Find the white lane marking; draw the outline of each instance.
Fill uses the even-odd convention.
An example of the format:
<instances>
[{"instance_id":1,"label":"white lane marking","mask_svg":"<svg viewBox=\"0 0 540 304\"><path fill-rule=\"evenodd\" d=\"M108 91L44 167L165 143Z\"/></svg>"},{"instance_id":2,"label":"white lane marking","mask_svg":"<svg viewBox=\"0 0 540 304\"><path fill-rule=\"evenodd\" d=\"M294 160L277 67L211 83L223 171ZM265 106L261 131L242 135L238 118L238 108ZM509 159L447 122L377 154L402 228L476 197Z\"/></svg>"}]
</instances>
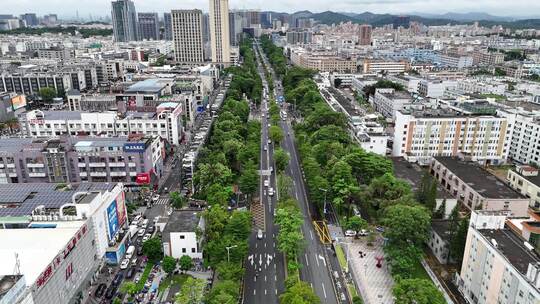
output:
<instances>
[{"instance_id":1,"label":"white lane marking","mask_svg":"<svg viewBox=\"0 0 540 304\"><path fill-rule=\"evenodd\" d=\"M267 289L265 289L264 292L265 296L267 293Z\"/></svg>"},{"instance_id":2,"label":"white lane marking","mask_svg":"<svg viewBox=\"0 0 540 304\"><path fill-rule=\"evenodd\" d=\"M318 259L319 257L324 263L325 268L326 266L326 261L324 257L320 255L318 255Z\"/></svg>"},{"instance_id":3,"label":"white lane marking","mask_svg":"<svg viewBox=\"0 0 540 304\"><path fill-rule=\"evenodd\" d=\"M262 265L262 254L258 257L260 257L259 260L259 265Z\"/></svg>"},{"instance_id":4,"label":"white lane marking","mask_svg":"<svg viewBox=\"0 0 540 304\"><path fill-rule=\"evenodd\" d=\"M307 253L305 253L305 258L307 266L309 267L309 263L307 255Z\"/></svg>"},{"instance_id":5,"label":"white lane marking","mask_svg":"<svg viewBox=\"0 0 540 304\"><path fill-rule=\"evenodd\" d=\"M264 279L265 283L267 280L267 276L265 274Z\"/></svg>"},{"instance_id":6,"label":"white lane marking","mask_svg":"<svg viewBox=\"0 0 540 304\"><path fill-rule=\"evenodd\" d=\"M254 278L254 282L256 282L256 277L257 279L256 275Z\"/></svg>"},{"instance_id":7,"label":"white lane marking","mask_svg":"<svg viewBox=\"0 0 540 304\"><path fill-rule=\"evenodd\" d=\"M316 257L316 261L318 268L320 266L319 263L318 259Z\"/></svg>"},{"instance_id":8,"label":"white lane marking","mask_svg":"<svg viewBox=\"0 0 540 304\"><path fill-rule=\"evenodd\" d=\"M264 245L265 249L267 246L267 244L265 242Z\"/></svg>"},{"instance_id":9,"label":"white lane marking","mask_svg":"<svg viewBox=\"0 0 540 304\"><path fill-rule=\"evenodd\" d=\"M251 265L253 266L253 255L249 255L248 257L248 261L249 260Z\"/></svg>"},{"instance_id":10,"label":"white lane marking","mask_svg":"<svg viewBox=\"0 0 540 304\"><path fill-rule=\"evenodd\" d=\"M296 191L295 192L295 197L297 201L298 199L298 195Z\"/></svg>"},{"instance_id":11,"label":"white lane marking","mask_svg":"<svg viewBox=\"0 0 540 304\"><path fill-rule=\"evenodd\" d=\"M313 285L310 281L311 288L313 289Z\"/></svg>"},{"instance_id":12,"label":"white lane marking","mask_svg":"<svg viewBox=\"0 0 540 304\"><path fill-rule=\"evenodd\" d=\"M327 298L327 295L325 289L324 283L321 283L323 289L324 297Z\"/></svg>"},{"instance_id":13,"label":"white lane marking","mask_svg":"<svg viewBox=\"0 0 540 304\"><path fill-rule=\"evenodd\" d=\"M314 240L312 231L310 230L309 229L311 240Z\"/></svg>"},{"instance_id":14,"label":"white lane marking","mask_svg":"<svg viewBox=\"0 0 540 304\"><path fill-rule=\"evenodd\" d=\"M253 292L253 295L256 295L256 290L254 288Z\"/></svg>"},{"instance_id":15,"label":"white lane marking","mask_svg":"<svg viewBox=\"0 0 540 304\"><path fill-rule=\"evenodd\" d=\"M277 287L275 290L275 295L277 295Z\"/></svg>"},{"instance_id":16,"label":"white lane marking","mask_svg":"<svg viewBox=\"0 0 540 304\"><path fill-rule=\"evenodd\" d=\"M256 242L255 248L259 247L258 246L258 244Z\"/></svg>"},{"instance_id":17,"label":"white lane marking","mask_svg":"<svg viewBox=\"0 0 540 304\"><path fill-rule=\"evenodd\" d=\"M276 282L277 280L277 276L276 274L274 279L275 279Z\"/></svg>"}]
</instances>

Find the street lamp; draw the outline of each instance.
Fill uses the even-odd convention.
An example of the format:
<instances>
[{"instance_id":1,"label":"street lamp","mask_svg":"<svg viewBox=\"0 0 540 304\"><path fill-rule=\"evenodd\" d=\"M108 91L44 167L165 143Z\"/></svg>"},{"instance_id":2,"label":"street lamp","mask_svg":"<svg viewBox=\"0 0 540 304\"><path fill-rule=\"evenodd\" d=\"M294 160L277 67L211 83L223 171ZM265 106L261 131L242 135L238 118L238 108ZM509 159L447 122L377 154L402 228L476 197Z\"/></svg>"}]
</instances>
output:
<instances>
[{"instance_id":1,"label":"street lamp","mask_svg":"<svg viewBox=\"0 0 540 304\"><path fill-rule=\"evenodd\" d=\"M227 260L229 264L230 261L230 249L238 247L237 245L233 245L233 246L226 247L227 253Z\"/></svg>"},{"instance_id":2,"label":"street lamp","mask_svg":"<svg viewBox=\"0 0 540 304\"><path fill-rule=\"evenodd\" d=\"M324 213L325 215L327 211L326 206L327 202L326 201L327 190L328 191L327 189L319 188L319 190L324 192Z\"/></svg>"}]
</instances>

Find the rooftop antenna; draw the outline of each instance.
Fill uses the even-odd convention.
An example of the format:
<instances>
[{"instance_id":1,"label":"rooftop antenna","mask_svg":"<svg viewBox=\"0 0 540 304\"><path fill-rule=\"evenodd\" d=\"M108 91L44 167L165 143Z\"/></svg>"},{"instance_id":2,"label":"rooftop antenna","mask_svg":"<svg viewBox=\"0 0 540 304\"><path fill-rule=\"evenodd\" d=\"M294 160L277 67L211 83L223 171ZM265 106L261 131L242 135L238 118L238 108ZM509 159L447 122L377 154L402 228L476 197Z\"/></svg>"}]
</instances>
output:
<instances>
[{"instance_id":1,"label":"rooftop antenna","mask_svg":"<svg viewBox=\"0 0 540 304\"><path fill-rule=\"evenodd\" d=\"M21 275L20 268L20 261L18 255L18 253L15 253L15 260L14 275Z\"/></svg>"}]
</instances>

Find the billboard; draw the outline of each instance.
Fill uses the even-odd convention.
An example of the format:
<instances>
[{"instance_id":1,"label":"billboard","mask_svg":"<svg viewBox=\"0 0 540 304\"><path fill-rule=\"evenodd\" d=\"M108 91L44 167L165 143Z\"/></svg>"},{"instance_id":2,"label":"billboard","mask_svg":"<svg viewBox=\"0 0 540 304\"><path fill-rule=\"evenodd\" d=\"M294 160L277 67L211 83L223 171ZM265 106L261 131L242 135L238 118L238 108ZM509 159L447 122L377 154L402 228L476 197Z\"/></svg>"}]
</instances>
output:
<instances>
[{"instance_id":1,"label":"billboard","mask_svg":"<svg viewBox=\"0 0 540 304\"><path fill-rule=\"evenodd\" d=\"M108 251L105 253L105 257L107 264L114 265L118 265L124 256L126 251L125 244L121 243L116 250L112 251Z\"/></svg>"},{"instance_id":2,"label":"billboard","mask_svg":"<svg viewBox=\"0 0 540 304\"><path fill-rule=\"evenodd\" d=\"M125 195L123 191L117 196L116 200L117 214L119 226L122 227L126 221L126 216L125 199Z\"/></svg>"},{"instance_id":3,"label":"billboard","mask_svg":"<svg viewBox=\"0 0 540 304\"><path fill-rule=\"evenodd\" d=\"M19 95L17 96L16 96L11 99L11 103L13 108L13 110L17 110L17 109L25 107L27 103L25 95Z\"/></svg>"},{"instance_id":4,"label":"billboard","mask_svg":"<svg viewBox=\"0 0 540 304\"><path fill-rule=\"evenodd\" d=\"M138 173L136 177L136 183L140 185L143 184L148 185L146 184L150 184L150 173Z\"/></svg>"},{"instance_id":5,"label":"billboard","mask_svg":"<svg viewBox=\"0 0 540 304\"><path fill-rule=\"evenodd\" d=\"M125 143L123 147L124 152L130 152L143 153L146 149L146 143Z\"/></svg>"},{"instance_id":6,"label":"billboard","mask_svg":"<svg viewBox=\"0 0 540 304\"><path fill-rule=\"evenodd\" d=\"M119 227L117 209L116 200L114 200L107 208L107 214L108 230L109 240L113 240L115 236L118 231Z\"/></svg>"}]
</instances>

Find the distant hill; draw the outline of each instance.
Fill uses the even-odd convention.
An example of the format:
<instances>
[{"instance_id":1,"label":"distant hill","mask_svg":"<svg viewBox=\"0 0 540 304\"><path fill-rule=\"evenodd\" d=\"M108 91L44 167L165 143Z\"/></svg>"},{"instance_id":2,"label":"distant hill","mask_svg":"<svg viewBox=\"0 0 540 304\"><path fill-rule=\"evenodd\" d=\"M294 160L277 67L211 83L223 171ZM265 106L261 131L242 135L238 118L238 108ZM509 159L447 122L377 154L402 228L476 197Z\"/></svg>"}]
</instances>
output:
<instances>
[{"instance_id":1,"label":"distant hill","mask_svg":"<svg viewBox=\"0 0 540 304\"><path fill-rule=\"evenodd\" d=\"M492 21L501 21L508 22L517 20L519 18L512 17L496 16L486 13L480 12L458 13L449 12L444 14L437 14L415 13L410 13L413 15L422 16L420 17L430 18L447 19L459 21L477 21L481 20Z\"/></svg>"},{"instance_id":2,"label":"distant hill","mask_svg":"<svg viewBox=\"0 0 540 304\"><path fill-rule=\"evenodd\" d=\"M420 22L426 25L434 25L459 24L471 24L475 21L479 21L480 25L485 26L501 25L507 27L515 29L524 28L531 28L540 29L540 19L507 20L503 17L492 16L488 14L480 13L458 14L448 13L441 15L433 15L430 17L415 15L408 15L411 21L415 21ZM375 26L380 26L392 23L394 18L399 15L385 14L378 14L367 12L358 14L350 13L340 13L329 11L312 14L311 17L323 24L338 24L341 22L366 23ZM453 17L459 17L459 19L451 18ZM489 18L498 20L491 20Z\"/></svg>"}]
</instances>

